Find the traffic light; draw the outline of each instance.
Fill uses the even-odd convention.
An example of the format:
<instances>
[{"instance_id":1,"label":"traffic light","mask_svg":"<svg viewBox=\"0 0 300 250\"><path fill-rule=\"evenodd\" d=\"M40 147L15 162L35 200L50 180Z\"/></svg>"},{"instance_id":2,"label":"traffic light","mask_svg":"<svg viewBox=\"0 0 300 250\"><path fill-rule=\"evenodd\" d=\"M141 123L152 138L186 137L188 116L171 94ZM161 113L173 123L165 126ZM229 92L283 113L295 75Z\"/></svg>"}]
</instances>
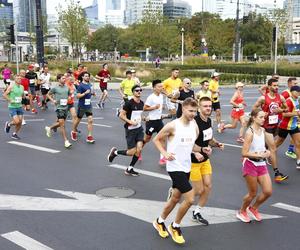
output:
<instances>
[{"instance_id":1,"label":"traffic light","mask_svg":"<svg viewBox=\"0 0 300 250\"><path fill-rule=\"evenodd\" d=\"M12 24L6 28L10 31L7 33L10 39L10 43L13 44L15 44L15 37L14 28L14 24Z\"/></svg>"}]
</instances>

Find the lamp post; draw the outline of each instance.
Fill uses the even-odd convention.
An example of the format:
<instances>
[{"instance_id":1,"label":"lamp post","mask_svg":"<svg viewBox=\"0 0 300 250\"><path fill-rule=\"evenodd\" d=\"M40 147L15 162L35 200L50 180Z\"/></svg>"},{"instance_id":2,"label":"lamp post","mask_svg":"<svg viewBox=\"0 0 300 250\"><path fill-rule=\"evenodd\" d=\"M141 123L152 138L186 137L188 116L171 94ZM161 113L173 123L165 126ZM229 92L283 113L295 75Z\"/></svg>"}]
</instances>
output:
<instances>
[{"instance_id":1,"label":"lamp post","mask_svg":"<svg viewBox=\"0 0 300 250\"><path fill-rule=\"evenodd\" d=\"M181 63L183 66L184 62L184 31L185 31L183 27L181 30L181 41L182 39L181 44L182 45L181 52Z\"/></svg>"}]
</instances>

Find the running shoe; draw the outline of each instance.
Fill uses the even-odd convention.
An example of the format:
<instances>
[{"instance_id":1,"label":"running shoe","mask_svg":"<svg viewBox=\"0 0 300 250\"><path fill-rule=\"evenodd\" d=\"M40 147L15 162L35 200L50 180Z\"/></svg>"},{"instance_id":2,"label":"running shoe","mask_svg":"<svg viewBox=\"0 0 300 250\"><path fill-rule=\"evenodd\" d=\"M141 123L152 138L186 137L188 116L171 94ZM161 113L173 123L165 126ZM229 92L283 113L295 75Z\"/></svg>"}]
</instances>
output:
<instances>
[{"instance_id":1,"label":"running shoe","mask_svg":"<svg viewBox=\"0 0 300 250\"><path fill-rule=\"evenodd\" d=\"M120 109L118 107L116 110L116 116L119 117L120 113Z\"/></svg>"},{"instance_id":2,"label":"running shoe","mask_svg":"<svg viewBox=\"0 0 300 250\"><path fill-rule=\"evenodd\" d=\"M242 212L243 211L237 211L236 216L237 218L243 222L248 223L252 222L251 221L246 211Z\"/></svg>"},{"instance_id":3,"label":"running shoe","mask_svg":"<svg viewBox=\"0 0 300 250\"><path fill-rule=\"evenodd\" d=\"M86 142L91 144L95 143L95 141L93 137L94 136L87 136L86 141Z\"/></svg>"},{"instance_id":4,"label":"running shoe","mask_svg":"<svg viewBox=\"0 0 300 250\"><path fill-rule=\"evenodd\" d=\"M135 176L139 176L139 173L137 172L132 168L130 170L126 169L125 171L125 175L137 177Z\"/></svg>"},{"instance_id":5,"label":"running shoe","mask_svg":"<svg viewBox=\"0 0 300 250\"><path fill-rule=\"evenodd\" d=\"M67 139L64 143L64 147L67 149L71 147L72 145Z\"/></svg>"},{"instance_id":6,"label":"running shoe","mask_svg":"<svg viewBox=\"0 0 300 250\"><path fill-rule=\"evenodd\" d=\"M77 133L78 132L72 131L71 132L71 138L73 141L77 141L78 140Z\"/></svg>"},{"instance_id":7,"label":"running shoe","mask_svg":"<svg viewBox=\"0 0 300 250\"><path fill-rule=\"evenodd\" d=\"M225 124L224 123L220 123L219 125L218 123L218 131L219 133L223 133L225 129Z\"/></svg>"},{"instance_id":8,"label":"running shoe","mask_svg":"<svg viewBox=\"0 0 300 250\"><path fill-rule=\"evenodd\" d=\"M164 222L160 223L159 224L158 220L157 218L154 222L153 220L153 226L157 231L159 235L163 238L167 238L169 235L169 234L165 225Z\"/></svg>"},{"instance_id":9,"label":"running shoe","mask_svg":"<svg viewBox=\"0 0 300 250\"><path fill-rule=\"evenodd\" d=\"M113 147L112 147L107 157L107 159L110 163L113 162L114 158L118 155L116 154L117 148Z\"/></svg>"},{"instance_id":10,"label":"running shoe","mask_svg":"<svg viewBox=\"0 0 300 250\"><path fill-rule=\"evenodd\" d=\"M37 104L40 109L42 107L42 103L40 102L37 103Z\"/></svg>"},{"instance_id":11,"label":"running shoe","mask_svg":"<svg viewBox=\"0 0 300 250\"><path fill-rule=\"evenodd\" d=\"M168 190L167 197L167 201L171 199L172 195L173 189L171 186Z\"/></svg>"},{"instance_id":12,"label":"running shoe","mask_svg":"<svg viewBox=\"0 0 300 250\"><path fill-rule=\"evenodd\" d=\"M288 175L285 175L279 172L275 172L274 179L275 182L280 183L288 179Z\"/></svg>"},{"instance_id":13,"label":"running shoe","mask_svg":"<svg viewBox=\"0 0 300 250\"><path fill-rule=\"evenodd\" d=\"M27 124L25 120L26 119L22 119L22 125L26 125Z\"/></svg>"},{"instance_id":14,"label":"running shoe","mask_svg":"<svg viewBox=\"0 0 300 250\"><path fill-rule=\"evenodd\" d=\"M4 131L7 133L9 133L11 126L10 126L8 121L6 121L5 124Z\"/></svg>"},{"instance_id":15,"label":"running shoe","mask_svg":"<svg viewBox=\"0 0 300 250\"><path fill-rule=\"evenodd\" d=\"M185 242L185 241L182 234L180 227L176 228L173 227L171 223L168 227L168 231L169 233L172 237L173 241L177 243L178 244L184 244Z\"/></svg>"},{"instance_id":16,"label":"running shoe","mask_svg":"<svg viewBox=\"0 0 300 250\"><path fill-rule=\"evenodd\" d=\"M102 109L104 109L105 105L105 103L103 101L101 104Z\"/></svg>"},{"instance_id":17,"label":"running shoe","mask_svg":"<svg viewBox=\"0 0 300 250\"><path fill-rule=\"evenodd\" d=\"M37 114L37 110L33 108L31 111L32 114Z\"/></svg>"},{"instance_id":18,"label":"running shoe","mask_svg":"<svg viewBox=\"0 0 300 250\"><path fill-rule=\"evenodd\" d=\"M238 137L236 141L240 143L244 143L244 139L241 135L240 137Z\"/></svg>"},{"instance_id":19,"label":"running shoe","mask_svg":"<svg viewBox=\"0 0 300 250\"><path fill-rule=\"evenodd\" d=\"M247 213L254 219L255 219L255 220L260 222L262 219L261 215L258 211L258 209L254 209L254 208L249 206L247 209Z\"/></svg>"},{"instance_id":20,"label":"running shoe","mask_svg":"<svg viewBox=\"0 0 300 250\"><path fill-rule=\"evenodd\" d=\"M166 165L166 159L164 157L159 160L159 165Z\"/></svg>"},{"instance_id":21,"label":"running shoe","mask_svg":"<svg viewBox=\"0 0 300 250\"><path fill-rule=\"evenodd\" d=\"M50 127L46 126L45 129L47 137L50 138L52 136L51 129Z\"/></svg>"},{"instance_id":22,"label":"running shoe","mask_svg":"<svg viewBox=\"0 0 300 250\"><path fill-rule=\"evenodd\" d=\"M192 215L192 217L193 221L202 223L203 224L207 226L209 225L209 222L205 219L203 218L199 212L197 213L196 214L193 210Z\"/></svg>"},{"instance_id":23,"label":"running shoe","mask_svg":"<svg viewBox=\"0 0 300 250\"><path fill-rule=\"evenodd\" d=\"M98 104L97 102L97 106L100 110L102 107L102 106L100 102Z\"/></svg>"},{"instance_id":24,"label":"running shoe","mask_svg":"<svg viewBox=\"0 0 300 250\"><path fill-rule=\"evenodd\" d=\"M300 163L296 163L296 169L299 169L300 171Z\"/></svg>"},{"instance_id":25,"label":"running shoe","mask_svg":"<svg viewBox=\"0 0 300 250\"><path fill-rule=\"evenodd\" d=\"M295 159L297 158L296 154L294 153L296 152L290 151L289 150L285 152L285 155L290 158Z\"/></svg>"},{"instance_id":26,"label":"running shoe","mask_svg":"<svg viewBox=\"0 0 300 250\"><path fill-rule=\"evenodd\" d=\"M11 136L12 139L18 140L22 139L15 133L14 132Z\"/></svg>"}]
</instances>

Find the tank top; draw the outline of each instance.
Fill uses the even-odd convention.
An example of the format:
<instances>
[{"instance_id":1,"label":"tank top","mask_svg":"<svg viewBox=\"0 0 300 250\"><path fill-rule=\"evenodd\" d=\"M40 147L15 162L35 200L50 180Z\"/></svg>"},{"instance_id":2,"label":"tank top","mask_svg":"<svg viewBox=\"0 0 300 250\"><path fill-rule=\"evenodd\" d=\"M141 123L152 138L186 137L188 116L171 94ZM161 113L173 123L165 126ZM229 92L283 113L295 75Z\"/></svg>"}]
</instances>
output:
<instances>
[{"instance_id":1,"label":"tank top","mask_svg":"<svg viewBox=\"0 0 300 250\"><path fill-rule=\"evenodd\" d=\"M24 91L24 87L22 85L14 84L9 94L9 98L11 102L9 103L8 107L11 108L21 108L22 106L22 98Z\"/></svg>"},{"instance_id":2,"label":"tank top","mask_svg":"<svg viewBox=\"0 0 300 250\"><path fill-rule=\"evenodd\" d=\"M265 142L265 135L263 131L262 130L260 135L258 134L250 127L250 131L251 130L253 134L253 138L249 149L249 152L253 153L257 152L257 153L266 151ZM265 161L252 161L249 159L254 165L258 166L262 165L265 165Z\"/></svg>"},{"instance_id":3,"label":"tank top","mask_svg":"<svg viewBox=\"0 0 300 250\"><path fill-rule=\"evenodd\" d=\"M244 98L242 94L239 94L235 100L233 101L237 104L242 104L244 102ZM244 109L243 105L242 107L235 107L233 108L237 110L235 111L239 111L240 109Z\"/></svg>"},{"instance_id":4,"label":"tank top","mask_svg":"<svg viewBox=\"0 0 300 250\"><path fill-rule=\"evenodd\" d=\"M264 128L276 128L278 124L279 120L279 118L278 114L275 110L278 108L280 108L282 104L281 99L279 94L277 93L274 98L272 98L267 94L264 95L265 99L265 102L262 108L262 109L266 114L267 112L267 116L265 117Z\"/></svg>"},{"instance_id":5,"label":"tank top","mask_svg":"<svg viewBox=\"0 0 300 250\"><path fill-rule=\"evenodd\" d=\"M191 155L194 144L197 136L196 131L196 127L197 125L194 120L187 125L182 124L182 123L179 119L175 119L175 134L172 140L167 139L167 152L175 154L175 159L172 161L167 161L166 168L168 172L176 172L174 171L189 173L191 168Z\"/></svg>"}]
</instances>

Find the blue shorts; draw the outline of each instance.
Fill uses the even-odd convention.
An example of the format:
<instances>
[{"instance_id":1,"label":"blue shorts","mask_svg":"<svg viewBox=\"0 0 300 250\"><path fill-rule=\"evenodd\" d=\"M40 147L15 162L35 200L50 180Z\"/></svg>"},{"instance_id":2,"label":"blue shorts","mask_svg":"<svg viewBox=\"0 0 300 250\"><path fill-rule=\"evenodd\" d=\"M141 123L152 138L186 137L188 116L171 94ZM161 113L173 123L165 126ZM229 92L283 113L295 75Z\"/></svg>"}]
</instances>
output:
<instances>
[{"instance_id":1,"label":"blue shorts","mask_svg":"<svg viewBox=\"0 0 300 250\"><path fill-rule=\"evenodd\" d=\"M18 108L9 108L9 112L11 117L18 116L22 116L24 113L22 107Z\"/></svg>"}]
</instances>

